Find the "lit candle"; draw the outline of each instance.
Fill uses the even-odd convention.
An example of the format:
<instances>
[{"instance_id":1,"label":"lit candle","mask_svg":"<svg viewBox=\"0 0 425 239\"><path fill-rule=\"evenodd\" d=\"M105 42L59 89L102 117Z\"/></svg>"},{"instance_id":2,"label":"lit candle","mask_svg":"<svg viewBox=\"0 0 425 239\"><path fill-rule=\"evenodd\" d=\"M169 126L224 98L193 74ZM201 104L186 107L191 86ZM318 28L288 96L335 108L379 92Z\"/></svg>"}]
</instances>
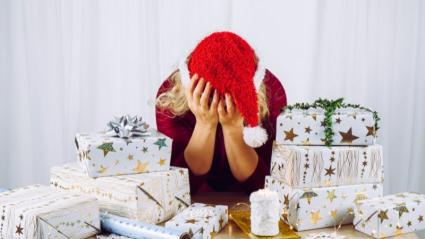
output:
<instances>
[{"instance_id":1,"label":"lit candle","mask_svg":"<svg viewBox=\"0 0 425 239\"><path fill-rule=\"evenodd\" d=\"M278 195L275 191L272 191L268 189L261 189L250 194L251 212L251 232L258 236L276 236L279 232L279 225L280 215Z\"/></svg>"}]
</instances>

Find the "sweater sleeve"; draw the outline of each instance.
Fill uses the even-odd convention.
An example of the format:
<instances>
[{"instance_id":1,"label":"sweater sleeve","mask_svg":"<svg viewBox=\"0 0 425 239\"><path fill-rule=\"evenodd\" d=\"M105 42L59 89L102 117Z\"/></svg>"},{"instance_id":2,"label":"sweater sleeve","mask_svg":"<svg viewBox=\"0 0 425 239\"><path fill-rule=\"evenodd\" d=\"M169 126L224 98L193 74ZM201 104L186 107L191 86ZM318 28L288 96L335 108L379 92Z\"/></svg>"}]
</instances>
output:
<instances>
[{"instance_id":1,"label":"sweater sleeve","mask_svg":"<svg viewBox=\"0 0 425 239\"><path fill-rule=\"evenodd\" d=\"M267 70L265 77L263 82L266 86L269 114L267 118L262 121L262 125L267 131L268 135L268 139L264 145L256 149L259 160L256 168L252 175L245 181L242 184L246 192L250 193L251 192L264 187L265 176L270 174L270 170L271 156L272 152L273 144L276 134L276 120L281 111L287 104L286 96L285 91L281 83L271 72Z\"/></svg>"},{"instance_id":2,"label":"sweater sleeve","mask_svg":"<svg viewBox=\"0 0 425 239\"><path fill-rule=\"evenodd\" d=\"M189 168L184 157L184 153L185 149L188 144L192 134L193 130L193 125L186 119L182 116L175 116L170 110L166 109L161 109L156 106L156 117L157 129L161 132L169 137L173 140L172 145L171 165L174 166L186 168ZM195 194L205 181L205 176L199 176L192 173L190 169L189 170L189 175L191 188L191 192ZM170 89L173 86L169 77L161 86L159 89L156 97Z\"/></svg>"}]
</instances>

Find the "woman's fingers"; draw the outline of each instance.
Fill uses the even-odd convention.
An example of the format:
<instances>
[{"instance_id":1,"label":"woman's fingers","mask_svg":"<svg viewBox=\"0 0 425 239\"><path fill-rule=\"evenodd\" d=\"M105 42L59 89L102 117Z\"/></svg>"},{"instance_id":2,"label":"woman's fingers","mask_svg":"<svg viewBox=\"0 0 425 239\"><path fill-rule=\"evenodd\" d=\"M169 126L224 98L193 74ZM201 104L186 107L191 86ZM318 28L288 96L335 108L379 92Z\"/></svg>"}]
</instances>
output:
<instances>
[{"instance_id":1,"label":"woman's fingers","mask_svg":"<svg viewBox=\"0 0 425 239\"><path fill-rule=\"evenodd\" d=\"M225 110L224 103L223 99L220 99L218 104L218 108L217 108L219 116L222 117L226 116L225 115Z\"/></svg>"},{"instance_id":2,"label":"woman's fingers","mask_svg":"<svg viewBox=\"0 0 425 239\"><path fill-rule=\"evenodd\" d=\"M200 102L200 98L203 91L204 90L205 82L203 78L201 78L198 82L193 92L192 99L196 104L199 104Z\"/></svg>"},{"instance_id":3,"label":"woman's fingers","mask_svg":"<svg viewBox=\"0 0 425 239\"><path fill-rule=\"evenodd\" d=\"M230 114L234 113L234 105L231 97L227 92L225 95L225 99L226 103L227 113L231 113Z\"/></svg>"},{"instance_id":4,"label":"woman's fingers","mask_svg":"<svg viewBox=\"0 0 425 239\"><path fill-rule=\"evenodd\" d=\"M210 96L212 85L208 82L205 87L201 96L200 100L200 104L203 109L208 110L209 106L208 107L208 103Z\"/></svg>"},{"instance_id":5,"label":"woman's fingers","mask_svg":"<svg viewBox=\"0 0 425 239\"><path fill-rule=\"evenodd\" d=\"M190 84L188 86L186 90L186 95L187 99L192 99L193 91L196 85L198 79L198 75L196 74L194 74L191 79Z\"/></svg>"},{"instance_id":6,"label":"woman's fingers","mask_svg":"<svg viewBox=\"0 0 425 239\"><path fill-rule=\"evenodd\" d=\"M217 109L219 101L219 95L217 91L218 90L214 90L214 93L212 101L210 107L210 111L215 111Z\"/></svg>"}]
</instances>

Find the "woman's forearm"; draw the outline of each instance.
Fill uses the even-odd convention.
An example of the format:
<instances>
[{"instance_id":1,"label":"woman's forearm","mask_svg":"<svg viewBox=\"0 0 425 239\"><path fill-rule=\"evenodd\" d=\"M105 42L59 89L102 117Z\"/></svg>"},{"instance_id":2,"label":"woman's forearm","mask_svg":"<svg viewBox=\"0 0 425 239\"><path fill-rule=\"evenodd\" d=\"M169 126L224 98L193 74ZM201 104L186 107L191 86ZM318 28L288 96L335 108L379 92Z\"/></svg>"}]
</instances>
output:
<instances>
[{"instance_id":1,"label":"woman's forearm","mask_svg":"<svg viewBox=\"0 0 425 239\"><path fill-rule=\"evenodd\" d=\"M243 139L243 126L239 127L235 127L223 127L223 133L225 145L226 152L230 167L233 175L238 181L242 182L249 178L252 175L256 168L258 163L258 156L255 150L247 145L245 143Z\"/></svg>"},{"instance_id":2,"label":"woman's forearm","mask_svg":"<svg viewBox=\"0 0 425 239\"><path fill-rule=\"evenodd\" d=\"M193 173L197 175L201 175L205 174L210 170L212 163L213 159L215 142L216 130L217 125L204 125L196 123L195 127L189 142L184 152L184 156L187 164Z\"/></svg>"}]
</instances>

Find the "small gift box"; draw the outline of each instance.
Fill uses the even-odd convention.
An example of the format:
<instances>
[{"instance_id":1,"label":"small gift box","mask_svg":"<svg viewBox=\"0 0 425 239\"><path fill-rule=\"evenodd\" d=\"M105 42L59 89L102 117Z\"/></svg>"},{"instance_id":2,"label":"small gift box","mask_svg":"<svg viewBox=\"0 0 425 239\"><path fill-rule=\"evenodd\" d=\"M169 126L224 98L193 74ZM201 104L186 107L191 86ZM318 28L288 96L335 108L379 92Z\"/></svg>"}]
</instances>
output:
<instances>
[{"instance_id":1,"label":"small gift box","mask_svg":"<svg viewBox=\"0 0 425 239\"><path fill-rule=\"evenodd\" d=\"M106 132L100 133L78 133L75 138L76 147L79 159L89 176L93 177L112 176L169 170L171 153L172 140L163 134L152 129L148 129L146 123L142 122L140 118L125 116L110 122L108 125L110 129Z\"/></svg>"},{"instance_id":2,"label":"small gift box","mask_svg":"<svg viewBox=\"0 0 425 239\"><path fill-rule=\"evenodd\" d=\"M100 232L99 209L95 198L73 194L67 194L60 190L40 185L33 185L8 191L0 194L0 238L28 239L39 238L86 238L94 235Z\"/></svg>"},{"instance_id":3,"label":"small gift box","mask_svg":"<svg viewBox=\"0 0 425 239\"><path fill-rule=\"evenodd\" d=\"M364 199L383 196L382 184L368 184L348 185L333 187L308 188L302 189L293 188L267 175L266 180L265 187L271 190L278 192L282 210L285 220L288 224L293 226L296 230L301 231L312 229L323 228L338 225L352 223L353 219L353 214L352 212L354 204L358 201Z\"/></svg>"},{"instance_id":4,"label":"small gift box","mask_svg":"<svg viewBox=\"0 0 425 239\"><path fill-rule=\"evenodd\" d=\"M82 169L75 164L68 164L61 166L51 168L51 185L56 187L74 192L93 196L98 199L101 209L105 210L113 214L142 221L148 223L159 223L167 220L191 204L188 170L184 168L171 167L169 171L117 176L111 177L90 178L84 173Z\"/></svg>"},{"instance_id":5,"label":"small gift box","mask_svg":"<svg viewBox=\"0 0 425 239\"><path fill-rule=\"evenodd\" d=\"M198 203L194 203L189 207L179 214L167 222L165 223L165 227L185 231L192 235L194 239L209 239L212 237L212 233L217 233L227 224L228 220L228 207L221 205L215 205Z\"/></svg>"},{"instance_id":6,"label":"small gift box","mask_svg":"<svg viewBox=\"0 0 425 239\"><path fill-rule=\"evenodd\" d=\"M312 104L301 103L293 105L287 106L283 112L278 116L277 121L276 140L278 144L301 145L369 145L374 144L378 127L378 122L379 118L377 113L363 107L356 105L352 105L343 103L341 98L335 101L323 100L320 99Z\"/></svg>"},{"instance_id":7,"label":"small gift box","mask_svg":"<svg viewBox=\"0 0 425 239\"><path fill-rule=\"evenodd\" d=\"M336 146L332 147L322 146L307 146L283 145L273 144L271 164L271 176L276 179L292 187L298 188L305 187L320 187L368 183L379 183L383 182L383 167L382 146L378 145L362 146L352 147L354 146Z\"/></svg>"},{"instance_id":8,"label":"small gift box","mask_svg":"<svg viewBox=\"0 0 425 239\"><path fill-rule=\"evenodd\" d=\"M412 232L419 230L425 229L425 224L424 220L425 212L425 195L413 193L400 193L383 197L364 200L360 201L354 208L355 217L354 220L355 229L376 238L382 238Z\"/></svg>"}]
</instances>

